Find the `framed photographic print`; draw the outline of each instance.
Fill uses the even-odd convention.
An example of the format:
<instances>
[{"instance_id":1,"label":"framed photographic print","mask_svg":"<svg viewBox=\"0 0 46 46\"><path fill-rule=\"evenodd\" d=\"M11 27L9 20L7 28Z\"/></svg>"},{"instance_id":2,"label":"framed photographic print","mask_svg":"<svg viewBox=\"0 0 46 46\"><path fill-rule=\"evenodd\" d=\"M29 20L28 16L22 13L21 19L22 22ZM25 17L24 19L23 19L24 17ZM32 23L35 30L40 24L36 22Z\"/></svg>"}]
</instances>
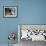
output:
<instances>
[{"instance_id":1,"label":"framed photographic print","mask_svg":"<svg viewBox=\"0 0 46 46\"><path fill-rule=\"evenodd\" d=\"M18 40L19 42L23 40L27 40L36 41L46 41L46 25L44 24L19 24L18 27L18 37L19 39Z\"/></svg>"},{"instance_id":2,"label":"framed photographic print","mask_svg":"<svg viewBox=\"0 0 46 46\"><path fill-rule=\"evenodd\" d=\"M4 17L16 17L17 15L17 7L15 6L4 6L4 12L3 10L4 14Z\"/></svg>"}]
</instances>

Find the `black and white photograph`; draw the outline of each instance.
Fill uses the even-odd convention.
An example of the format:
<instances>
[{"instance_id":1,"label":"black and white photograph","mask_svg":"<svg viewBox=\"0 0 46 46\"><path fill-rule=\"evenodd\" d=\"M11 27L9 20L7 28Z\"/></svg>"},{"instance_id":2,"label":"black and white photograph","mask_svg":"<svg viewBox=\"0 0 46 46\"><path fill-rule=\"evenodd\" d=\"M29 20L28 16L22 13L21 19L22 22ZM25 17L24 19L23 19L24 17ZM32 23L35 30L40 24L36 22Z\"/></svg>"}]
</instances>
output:
<instances>
[{"instance_id":1,"label":"black and white photograph","mask_svg":"<svg viewBox=\"0 0 46 46\"><path fill-rule=\"evenodd\" d=\"M16 17L17 15L17 7L13 6L4 6L4 17Z\"/></svg>"},{"instance_id":2,"label":"black and white photograph","mask_svg":"<svg viewBox=\"0 0 46 46\"><path fill-rule=\"evenodd\" d=\"M19 27L20 29L18 31L20 31L20 40L31 40L31 41L46 41L46 25L27 25L26 23L25 25L22 24L22 25L19 25ZM19 32L18 33L19 33Z\"/></svg>"},{"instance_id":3,"label":"black and white photograph","mask_svg":"<svg viewBox=\"0 0 46 46\"><path fill-rule=\"evenodd\" d=\"M43 44L43 42L46 42L46 25L41 25L37 24L39 25L35 24L37 25L33 24L19 24L18 27L18 41L20 46L32 46L33 44L33 46L38 44L39 45Z\"/></svg>"}]
</instances>

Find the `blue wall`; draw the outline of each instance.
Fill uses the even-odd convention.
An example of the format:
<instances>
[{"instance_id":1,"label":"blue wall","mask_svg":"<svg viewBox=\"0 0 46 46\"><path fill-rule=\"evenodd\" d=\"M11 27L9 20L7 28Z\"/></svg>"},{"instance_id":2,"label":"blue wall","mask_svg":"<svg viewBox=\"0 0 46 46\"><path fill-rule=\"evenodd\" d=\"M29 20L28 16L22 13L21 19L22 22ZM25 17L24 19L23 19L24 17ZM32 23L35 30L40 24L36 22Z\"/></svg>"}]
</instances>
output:
<instances>
[{"instance_id":1,"label":"blue wall","mask_svg":"<svg viewBox=\"0 0 46 46\"><path fill-rule=\"evenodd\" d=\"M0 0L0 44L3 43L5 44L6 43L7 45L8 41L7 37L9 33L10 32L16 32L17 35L18 30L17 29L17 25L20 24L46 24L46 0ZM18 16L15 18L3 18L3 6L17 6L18 8ZM17 39L16 42L17 44Z\"/></svg>"},{"instance_id":2,"label":"blue wall","mask_svg":"<svg viewBox=\"0 0 46 46\"><path fill-rule=\"evenodd\" d=\"M24 24L22 23L27 24L46 24L46 0L20 0L19 7L19 11L20 11L19 13L19 17L20 19L19 18L20 22L18 23Z\"/></svg>"},{"instance_id":3,"label":"blue wall","mask_svg":"<svg viewBox=\"0 0 46 46\"><path fill-rule=\"evenodd\" d=\"M0 44L5 44L6 43L7 45L8 41L9 43L8 36L10 32L16 32L16 36L18 32L17 29L18 18L3 18L3 6L17 6L18 4L17 5L18 1L16 0L0 0ZM18 37L15 42L17 43L18 41L17 42Z\"/></svg>"}]
</instances>

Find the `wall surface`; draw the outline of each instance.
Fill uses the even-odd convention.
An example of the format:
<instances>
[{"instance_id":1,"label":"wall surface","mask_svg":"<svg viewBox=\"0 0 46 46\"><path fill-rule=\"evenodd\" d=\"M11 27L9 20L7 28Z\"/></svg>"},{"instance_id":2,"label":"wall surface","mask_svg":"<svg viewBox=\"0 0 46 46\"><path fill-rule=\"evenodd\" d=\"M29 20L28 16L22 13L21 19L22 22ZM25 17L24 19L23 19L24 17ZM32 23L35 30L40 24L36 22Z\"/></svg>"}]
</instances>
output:
<instances>
[{"instance_id":1,"label":"wall surface","mask_svg":"<svg viewBox=\"0 0 46 46\"><path fill-rule=\"evenodd\" d=\"M46 0L0 0L0 44L7 44L8 42L7 35L8 37L9 32L16 32L17 35L18 30L17 25L20 24L46 24ZM18 16L15 18L3 18L3 6L17 6L18 8ZM16 44L18 42L16 38Z\"/></svg>"},{"instance_id":2,"label":"wall surface","mask_svg":"<svg viewBox=\"0 0 46 46\"><path fill-rule=\"evenodd\" d=\"M17 7L18 0L0 0L0 44L7 44L9 42L8 37L9 33L12 32L16 32L16 36L18 34L17 31L18 33L17 28L18 18L3 18L3 9L4 11L3 6L16 6ZM15 43L19 43L18 42L17 38L18 39L17 37Z\"/></svg>"},{"instance_id":3,"label":"wall surface","mask_svg":"<svg viewBox=\"0 0 46 46\"><path fill-rule=\"evenodd\" d=\"M19 0L19 9L18 14L19 12L18 16L19 14L19 21L20 19L19 23L24 24L46 24L46 0Z\"/></svg>"}]
</instances>

